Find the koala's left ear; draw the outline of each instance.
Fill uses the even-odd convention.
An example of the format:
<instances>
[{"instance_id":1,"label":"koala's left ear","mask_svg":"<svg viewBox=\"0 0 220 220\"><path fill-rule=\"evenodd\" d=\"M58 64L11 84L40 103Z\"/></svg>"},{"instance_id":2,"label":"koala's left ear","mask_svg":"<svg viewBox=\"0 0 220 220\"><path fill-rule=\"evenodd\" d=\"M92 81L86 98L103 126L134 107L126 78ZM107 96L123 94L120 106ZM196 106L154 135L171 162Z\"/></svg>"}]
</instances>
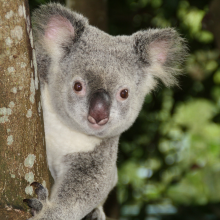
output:
<instances>
[{"instance_id":1,"label":"koala's left ear","mask_svg":"<svg viewBox=\"0 0 220 220\"><path fill-rule=\"evenodd\" d=\"M32 18L34 38L35 40L36 48L38 48L40 54L46 53L50 57L55 60L57 60L69 52L71 48L77 41L80 37L88 25L88 20L81 15L73 12L59 4L53 3L43 5L38 9L34 11Z\"/></svg>"},{"instance_id":2,"label":"koala's left ear","mask_svg":"<svg viewBox=\"0 0 220 220\"><path fill-rule=\"evenodd\" d=\"M178 83L175 76L181 73L180 66L185 59L187 52L187 47L183 38L182 39L175 30L171 28L166 28L164 29L150 29L146 31L140 31L134 34L134 44L135 50L138 56L140 61L147 67L147 73L148 73L154 76L152 77L159 78L166 86L170 86Z\"/></svg>"}]
</instances>

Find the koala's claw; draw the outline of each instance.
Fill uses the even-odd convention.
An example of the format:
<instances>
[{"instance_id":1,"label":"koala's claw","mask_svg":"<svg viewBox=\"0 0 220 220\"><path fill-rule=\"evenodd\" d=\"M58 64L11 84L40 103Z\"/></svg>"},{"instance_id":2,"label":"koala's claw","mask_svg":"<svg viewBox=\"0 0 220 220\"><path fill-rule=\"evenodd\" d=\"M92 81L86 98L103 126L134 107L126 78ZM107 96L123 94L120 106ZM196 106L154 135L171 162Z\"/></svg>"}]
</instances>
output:
<instances>
[{"instance_id":1,"label":"koala's claw","mask_svg":"<svg viewBox=\"0 0 220 220\"><path fill-rule=\"evenodd\" d=\"M37 182L33 182L32 184L31 182L31 186L35 187L35 192L38 197L38 199L42 201L46 201L46 200L48 197L48 190L41 184Z\"/></svg>"},{"instance_id":2,"label":"koala's claw","mask_svg":"<svg viewBox=\"0 0 220 220\"><path fill-rule=\"evenodd\" d=\"M47 201L46 200L48 197L48 190L41 184L37 182L33 182L32 184L31 182L31 186L35 187L35 192L37 196L37 198L29 199L24 199L23 202L27 203L27 204L31 209L31 213L34 217L43 207L43 203Z\"/></svg>"},{"instance_id":3,"label":"koala's claw","mask_svg":"<svg viewBox=\"0 0 220 220\"><path fill-rule=\"evenodd\" d=\"M32 216L35 216L43 207L42 203L37 199L33 198L34 199L24 199L23 202L27 203L27 205L31 208L31 212Z\"/></svg>"}]
</instances>

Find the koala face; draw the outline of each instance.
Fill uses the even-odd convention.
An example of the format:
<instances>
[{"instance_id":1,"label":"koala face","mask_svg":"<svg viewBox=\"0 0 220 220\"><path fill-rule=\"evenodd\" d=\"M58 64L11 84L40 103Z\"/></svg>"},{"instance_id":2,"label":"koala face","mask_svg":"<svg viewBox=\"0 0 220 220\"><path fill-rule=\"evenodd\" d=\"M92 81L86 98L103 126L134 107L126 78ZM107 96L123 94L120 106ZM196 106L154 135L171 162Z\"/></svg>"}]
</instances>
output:
<instances>
[{"instance_id":1,"label":"koala face","mask_svg":"<svg viewBox=\"0 0 220 220\"><path fill-rule=\"evenodd\" d=\"M94 135L100 137L109 137L118 135L130 127L136 118L141 108L147 90L151 89L152 84L154 84L152 77L144 72L144 69L140 68L141 64L133 46L133 39L129 37L112 37L103 33L99 34L100 31L95 28L90 27L85 37L81 35L81 40L72 49L67 55L57 62L52 61L48 77L48 86L54 107L62 119L68 126L81 131L89 135ZM147 89L148 80L151 84ZM97 35L93 34L97 31Z\"/></svg>"},{"instance_id":2,"label":"koala face","mask_svg":"<svg viewBox=\"0 0 220 220\"><path fill-rule=\"evenodd\" d=\"M131 36L120 36L114 37L107 34L94 27L90 26L85 18L78 14L72 12L56 4L56 8L52 7L47 16L43 13L35 15L33 23L36 46L38 67L43 88L47 86L53 107L57 114L66 125L73 129L78 130L86 134L104 138L119 135L124 131L130 127L138 115L145 97L157 84L157 79L161 80L168 86L176 83L175 76L179 71L178 64L184 59L186 50L183 39L172 28L150 30L137 32ZM42 25L42 18L45 22L45 26Z\"/></svg>"}]
</instances>

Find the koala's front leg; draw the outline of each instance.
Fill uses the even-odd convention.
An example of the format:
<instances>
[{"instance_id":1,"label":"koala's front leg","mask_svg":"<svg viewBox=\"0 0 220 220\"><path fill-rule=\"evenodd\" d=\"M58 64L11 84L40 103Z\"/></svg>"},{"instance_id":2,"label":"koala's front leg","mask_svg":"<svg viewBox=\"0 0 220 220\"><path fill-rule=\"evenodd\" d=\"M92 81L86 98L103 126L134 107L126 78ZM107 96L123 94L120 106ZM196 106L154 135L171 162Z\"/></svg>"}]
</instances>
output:
<instances>
[{"instance_id":1,"label":"koala's front leg","mask_svg":"<svg viewBox=\"0 0 220 220\"><path fill-rule=\"evenodd\" d=\"M35 192L37 196L37 198L29 199L24 199L23 202L27 203L27 204L31 209L31 214L35 217L33 217L27 220L63 220L68 219L75 220L75 219L79 220L81 219L75 218L71 215L69 216L68 208L68 206L59 202L56 198L56 202L52 202L48 200L48 190L39 183L38 182L34 182L30 185L34 187L35 187ZM71 208L73 209L73 205Z\"/></svg>"},{"instance_id":2,"label":"koala's front leg","mask_svg":"<svg viewBox=\"0 0 220 220\"><path fill-rule=\"evenodd\" d=\"M45 206L48 199L48 190L39 183L38 182L34 182L30 185L34 187L35 187L35 192L37 196L37 200L36 198L30 199L25 199L22 201L28 204L28 205L31 209L31 213L34 217L35 216L42 210L44 204ZM99 206L89 213L83 220L104 220L106 219L102 206ZM30 220L34 218L29 219Z\"/></svg>"},{"instance_id":3,"label":"koala's front leg","mask_svg":"<svg viewBox=\"0 0 220 220\"><path fill-rule=\"evenodd\" d=\"M56 198L52 198L52 202L48 200L48 190L39 183L38 182L34 182L30 185L34 187L35 187L35 192L37 196L37 198L29 199L24 199L23 202L27 203L27 204L31 209L31 214L35 217L33 217L28 220L56 220L54 219L64 220L68 219L75 220L82 220L77 217L76 218L77 213L77 209L75 214L70 211L69 212L69 208L74 209L74 205L68 204L63 203ZM93 214L97 212L94 209L91 213L91 214L86 215L90 218L86 218L84 219L91 220L105 220L105 217L104 219L100 218L96 218L96 215ZM56 184L54 188L57 188Z\"/></svg>"},{"instance_id":4,"label":"koala's front leg","mask_svg":"<svg viewBox=\"0 0 220 220\"><path fill-rule=\"evenodd\" d=\"M29 199L25 200L31 208L31 212L35 216L30 219L32 220L67 220L65 219L74 220L80 220L87 216L86 219L93 220L106 220L105 215L101 207L97 206L105 199L112 187L109 183L112 177L112 175L98 173L95 175L91 175L91 173L87 173L85 168L83 165L79 170L75 170L74 175L75 176L71 175L72 171L67 172L65 176L59 180L54 183L50 200L47 199L48 194L46 189L42 185L38 183L33 183L32 185L37 187L35 191L38 196L38 199Z\"/></svg>"},{"instance_id":5,"label":"koala's front leg","mask_svg":"<svg viewBox=\"0 0 220 220\"><path fill-rule=\"evenodd\" d=\"M98 219L96 220L105 220L105 216L101 208L95 209L98 207L103 203L111 190L114 187L117 180L117 171L116 166L117 148L113 146L119 139L114 139L110 141L104 141L92 151L88 152L76 153L65 155L61 162L62 173L58 175L53 186L49 201L47 198L48 192L43 190L42 185L36 189L38 195L38 200L31 200L27 203L33 208L33 214L37 214L30 220L81 220L91 212L95 210L91 216ZM39 200L42 204L42 209L40 203L37 201Z\"/></svg>"}]
</instances>

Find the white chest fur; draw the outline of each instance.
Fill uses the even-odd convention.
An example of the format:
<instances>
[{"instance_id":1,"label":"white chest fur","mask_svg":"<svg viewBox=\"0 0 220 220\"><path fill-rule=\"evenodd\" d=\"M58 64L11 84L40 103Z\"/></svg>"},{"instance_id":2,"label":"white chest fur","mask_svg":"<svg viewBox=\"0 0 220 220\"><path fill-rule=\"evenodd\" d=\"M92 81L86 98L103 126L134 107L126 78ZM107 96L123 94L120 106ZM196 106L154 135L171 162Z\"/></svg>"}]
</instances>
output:
<instances>
[{"instance_id":1,"label":"white chest fur","mask_svg":"<svg viewBox=\"0 0 220 220\"><path fill-rule=\"evenodd\" d=\"M78 152L86 152L91 151L102 141L99 138L91 136L86 135L82 133L72 130L62 122L53 109L51 103L48 90L49 89L45 88L41 91L42 98L42 102L44 118L45 134L46 144L47 156L49 168L54 179L55 179L61 175L65 172L65 167L62 161L63 157L67 154Z\"/></svg>"}]
</instances>

